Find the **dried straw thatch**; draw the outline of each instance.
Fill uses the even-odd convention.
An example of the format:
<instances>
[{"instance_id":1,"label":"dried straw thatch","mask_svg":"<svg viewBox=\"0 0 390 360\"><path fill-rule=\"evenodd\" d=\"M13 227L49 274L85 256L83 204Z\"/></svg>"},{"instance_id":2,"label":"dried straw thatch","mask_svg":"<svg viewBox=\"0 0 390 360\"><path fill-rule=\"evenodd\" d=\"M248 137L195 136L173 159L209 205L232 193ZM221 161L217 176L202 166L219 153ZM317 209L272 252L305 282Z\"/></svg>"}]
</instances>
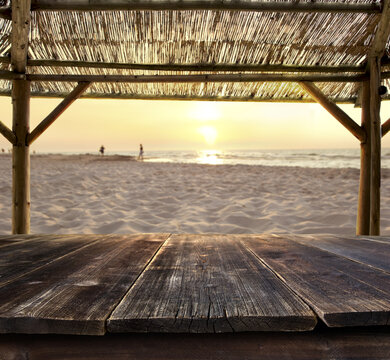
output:
<instances>
[{"instance_id":1,"label":"dried straw thatch","mask_svg":"<svg viewBox=\"0 0 390 360\"><path fill-rule=\"evenodd\" d=\"M132 64L156 64L205 65L227 64L235 66L244 65L281 65L308 66L329 66L333 67L354 66L358 71L363 72L367 57L380 17L379 13L266 12L214 10L144 10L140 11L118 10L114 11L33 11L32 16L28 54L30 62L27 69L29 74L158 75L210 74L211 70L176 70L152 70L136 68L109 68L111 63ZM96 97L141 98L216 99L263 101L311 101L309 97L296 82L280 82L152 83L93 83L83 96ZM356 102L360 89L360 82L318 82L318 87L328 96L338 102ZM43 96L64 96L74 88L75 82L34 82L32 84L32 94ZM10 70L9 65L11 21L0 18L0 70ZM105 68L90 64L86 67L42 65L32 60L58 60L108 63ZM0 80L0 93L9 94L11 85L9 80ZM313 75L313 69L295 69L295 75ZM373 1L351 0L342 3L369 4ZM216 74L228 74L234 71L212 71ZM387 55L390 56L390 38L387 42ZM390 79L385 79L382 83L390 88ZM356 73L343 71L340 67L342 74L350 75ZM282 70L271 69L265 71L277 73ZM382 71L389 71L390 66L384 66ZM333 72L338 69L328 69Z\"/></svg>"}]
</instances>

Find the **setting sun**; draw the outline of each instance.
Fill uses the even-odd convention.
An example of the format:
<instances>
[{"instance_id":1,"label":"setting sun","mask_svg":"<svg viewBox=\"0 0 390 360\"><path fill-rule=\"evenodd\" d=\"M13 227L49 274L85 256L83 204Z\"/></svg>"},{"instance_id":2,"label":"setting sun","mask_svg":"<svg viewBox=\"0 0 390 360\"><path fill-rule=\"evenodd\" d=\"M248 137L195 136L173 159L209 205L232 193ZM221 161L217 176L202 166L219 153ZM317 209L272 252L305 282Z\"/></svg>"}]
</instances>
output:
<instances>
[{"instance_id":1,"label":"setting sun","mask_svg":"<svg viewBox=\"0 0 390 360\"><path fill-rule=\"evenodd\" d=\"M216 128L211 126L203 126L199 128L198 129L199 133L203 135L205 142L209 145L213 145L215 142L218 134Z\"/></svg>"}]
</instances>

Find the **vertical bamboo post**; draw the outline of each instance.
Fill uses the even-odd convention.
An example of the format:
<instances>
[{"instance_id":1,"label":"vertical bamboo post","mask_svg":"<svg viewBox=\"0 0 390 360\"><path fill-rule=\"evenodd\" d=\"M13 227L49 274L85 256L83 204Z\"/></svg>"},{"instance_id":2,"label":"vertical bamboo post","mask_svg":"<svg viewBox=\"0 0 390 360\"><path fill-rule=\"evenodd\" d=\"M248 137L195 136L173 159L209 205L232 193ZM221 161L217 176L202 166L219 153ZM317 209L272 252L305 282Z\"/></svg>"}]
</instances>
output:
<instances>
[{"instance_id":1,"label":"vertical bamboo post","mask_svg":"<svg viewBox=\"0 0 390 360\"><path fill-rule=\"evenodd\" d=\"M361 103L362 107L361 122L362 128L366 133L366 139L361 142L361 153L360 176L358 203L358 210L356 228L356 235L370 235L370 219L371 197L371 132L370 109L370 85L369 81L364 81L362 84L362 96Z\"/></svg>"},{"instance_id":2,"label":"vertical bamboo post","mask_svg":"<svg viewBox=\"0 0 390 360\"><path fill-rule=\"evenodd\" d=\"M380 235L380 194L381 172L381 133L380 108L380 98L379 94L380 78L380 58L376 57L370 58L370 107L371 129L371 200L370 223L370 235Z\"/></svg>"},{"instance_id":3,"label":"vertical bamboo post","mask_svg":"<svg viewBox=\"0 0 390 360\"><path fill-rule=\"evenodd\" d=\"M30 162L29 147L26 142L27 136L29 132L29 113L30 91L30 82L25 80L15 80L13 83L12 95L13 111L13 130L16 136L17 141L13 147L12 166L12 175L13 179L12 188L13 197L12 218L12 234L25 234L29 233L30 227Z\"/></svg>"},{"instance_id":4,"label":"vertical bamboo post","mask_svg":"<svg viewBox=\"0 0 390 360\"><path fill-rule=\"evenodd\" d=\"M13 178L12 191L13 196L12 211L12 232L15 234L29 233L30 227L30 161L29 148L27 144L27 138L29 130L30 82L25 80L14 80L12 91L13 113L13 132L16 137L16 142L13 147L12 166L12 174ZM11 57L12 68L15 72L23 74L26 70L28 45L28 39L30 27L30 16L31 0L12 0L12 10Z\"/></svg>"}]
</instances>

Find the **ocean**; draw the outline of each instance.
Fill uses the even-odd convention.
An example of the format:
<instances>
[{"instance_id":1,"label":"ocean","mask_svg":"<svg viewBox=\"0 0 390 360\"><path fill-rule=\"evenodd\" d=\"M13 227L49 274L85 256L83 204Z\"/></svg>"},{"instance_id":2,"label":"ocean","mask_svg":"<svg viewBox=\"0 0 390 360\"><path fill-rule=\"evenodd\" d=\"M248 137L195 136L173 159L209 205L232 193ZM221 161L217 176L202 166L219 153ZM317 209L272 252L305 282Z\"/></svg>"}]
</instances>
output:
<instances>
[{"instance_id":1,"label":"ocean","mask_svg":"<svg viewBox=\"0 0 390 360\"><path fill-rule=\"evenodd\" d=\"M332 149L310 150L222 150L182 151L148 151L146 147L144 157L145 162L191 163L216 165L227 164L234 165L238 164L251 165L280 166L293 166L313 168L360 168L360 149ZM382 149L382 168L390 168L390 149ZM139 152L113 151L106 151L105 155L128 155L137 156Z\"/></svg>"}]
</instances>

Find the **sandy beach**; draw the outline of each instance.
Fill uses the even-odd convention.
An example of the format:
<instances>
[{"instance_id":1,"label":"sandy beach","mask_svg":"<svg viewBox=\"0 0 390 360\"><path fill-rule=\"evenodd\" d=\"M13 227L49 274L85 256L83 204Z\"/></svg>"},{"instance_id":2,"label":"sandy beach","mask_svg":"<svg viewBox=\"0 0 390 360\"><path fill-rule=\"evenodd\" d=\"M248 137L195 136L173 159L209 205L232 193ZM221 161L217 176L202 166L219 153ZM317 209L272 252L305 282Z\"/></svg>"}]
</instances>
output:
<instances>
[{"instance_id":1,"label":"sandy beach","mask_svg":"<svg viewBox=\"0 0 390 360\"><path fill-rule=\"evenodd\" d=\"M276 167L237 165L210 165L137 162L133 157L119 156L73 155L32 155L31 160L31 233L75 233L128 233L151 232L192 233L322 233L354 235L356 217L359 171L355 169L317 169L294 167ZM0 234L9 234L11 230L11 158L9 154L0 156ZM382 222L381 231L383 235L390 234L390 171L385 169L382 175Z\"/></svg>"}]
</instances>

